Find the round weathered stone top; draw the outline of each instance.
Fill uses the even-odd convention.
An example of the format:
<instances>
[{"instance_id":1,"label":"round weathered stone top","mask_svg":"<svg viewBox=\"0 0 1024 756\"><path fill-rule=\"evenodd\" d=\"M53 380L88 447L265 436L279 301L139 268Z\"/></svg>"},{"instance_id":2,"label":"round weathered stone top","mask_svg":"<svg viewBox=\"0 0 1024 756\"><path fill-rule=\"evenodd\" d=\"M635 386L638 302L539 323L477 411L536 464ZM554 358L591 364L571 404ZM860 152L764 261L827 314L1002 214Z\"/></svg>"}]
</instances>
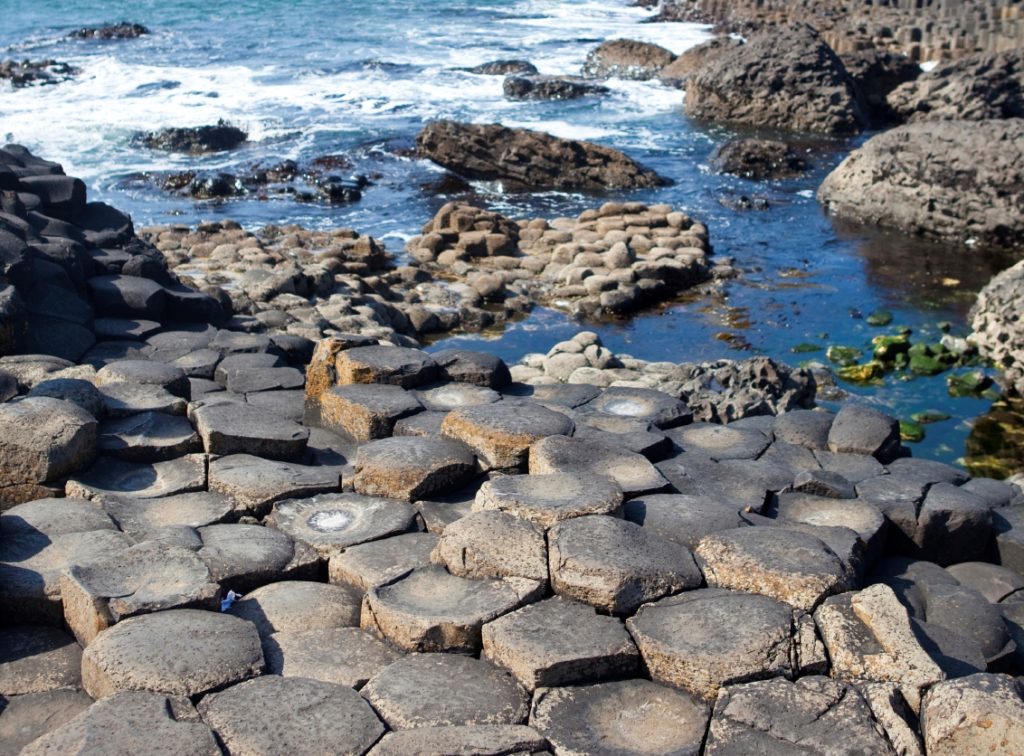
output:
<instances>
[{"instance_id":1,"label":"round weathered stone top","mask_svg":"<svg viewBox=\"0 0 1024 756\"><path fill-rule=\"evenodd\" d=\"M769 446L769 439L759 430L747 428L737 428L707 423L701 423L668 432L672 440L686 452L702 454L716 460L747 459L755 459Z\"/></svg>"},{"instance_id":2,"label":"round weathered stone top","mask_svg":"<svg viewBox=\"0 0 1024 756\"><path fill-rule=\"evenodd\" d=\"M501 399L501 394L489 388L463 383L451 383L418 392L418 398L427 410L440 411L446 411L466 406L493 404Z\"/></svg>"},{"instance_id":3,"label":"round weathered stone top","mask_svg":"<svg viewBox=\"0 0 1024 756\"><path fill-rule=\"evenodd\" d=\"M637 679L585 686L539 689L535 694L531 722L552 744L556 753L584 753L599 756L617 756L621 754L699 754L709 718L708 707L690 694L646 680Z\"/></svg>"},{"instance_id":4,"label":"round weathered stone top","mask_svg":"<svg viewBox=\"0 0 1024 756\"><path fill-rule=\"evenodd\" d=\"M317 680L267 675L206 696L197 707L205 722L215 730L231 754L280 754L363 753L384 733L385 727L368 703L352 688Z\"/></svg>"},{"instance_id":5,"label":"round weathered stone top","mask_svg":"<svg viewBox=\"0 0 1024 756\"><path fill-rule=\"evenodd\" d=\"M623 495L618 485L608 478L598 475L584 475L571 473L502 476L484 483L478 491L473 506L474 511L499 510L529 520L544 528L550 528L560 521L584 515L617 513L622 503Z\"/></svg>"},{"instance_id":6,"label":"round weathered stone top","mask_svg":"<svg viewBox=\"0 0 1024 756\"><path fill-rule=\"evenodd\" d=\"M421 350L401 347L375 345L352 348L339 353L336 360L337 380L339 384L365 384L376 383L396 385L405 388L411 388L422 385L436 379L439 371L438 366L430 356Z\"/></svg>"},{"instance_id":7,"label":"round weathered stone top","mask_svg":"<svg viewBox=\"0 0 1024 756\"><path fill-rule=\"evenodd\" d=\"M122 690L147 690L175 695L194 696L261 673L264 663L258 634L253 624L237 618L209 611L178 609L150 614L128 619L100 633L83 654L82 667L83 687L93 698L101 698Z\"/></svg>"},{"instance_id":8,"label":"round weathered stone top","mask_svg":"<svg viewBox=\"0 0 1024 756\"><path fill-rule=\"evenodd\" d=\"M230 614L252 622L263 640L275 632L358 626L361 597L358 592L348 587L307 581L282 581L263 586L247 594L230 607Z\"/></svg>"},{"instance_id":9,"label":"round weathered stone top","mask_svg":"<svg viewBox=\"0 0 1024 756\"><path fill-rule=\"evenodd\" d=\"M117 383L130 383L161 386L172 394L186 399L190 398L189 382L184 369L163 363L144 360L124 360L108 363L97 371L95 379L97 385L105 385Z\"/></svg>"},{"instance_id":10,"label":"round weathered stone top","mask_svg":"<svg viewBox=\"0 0 1024 756\"><path fill-rule=\"evenodd\" d=\"M463 441L476 451L482 462L493 468L517 467L525 462L527 450L532 441L554 435L570 435L574 428L572 421L565 415L545 408L533 402L501 402L496 404L465 407L454 410L446 417L442 425L442 434Z\"/></svg>"},{"instance_id":11,"label":"round weathered stone top","mask_svg":"<svg viewBox=\"0 0 1024 756\"><path fill-rule=\"evenodd\" d=\"M525 690L506 672L487 662L455 654L411 654L392 664L373 677L362 690L362 694L384 718L392 729L469 725L520 724L526 720L529 710L529 702Z\"/></svg>"},{"instance_id":12,"label":"round weathered stone top","mask_svg":"<svg viewBox=\"0 0 1024 756\"><path fill-rule=\"evenodd\" d=\"M692 418L692 414L685 403L662 392L651 389L620 387L610 387L588 403L588 407L610 415L646 420L660 428L667 428L686 423Z\"/></svg>"},{"instance_id":13,"label":"round weathered stone top","mask_svg":"<svg viewBox=\"0 0 1024 756\"><path fill-rule=\"evenodd\" d=\"M506 612L519 602L513 589L501 580L470 580L450 574L443 567L430 566L413 570L403 578L373 588L369 592L372 605L384 605L391 610L413 615L422 620L456 623L479 624Z\"/></svg>"},{"instance_id":14,"label":"round weathered stone top","mask_svg":"<svg viewBox=\"0 0 1024 756\"><path fill-rule=\"evenodd\" d=\"M634 617L627 620L627 625L641 651L654 679L684 688L706 700L713 700L722 685L791 672L791 644L793 609L787 605L762 595L711 588L687 592L642 606Z\"/></svg>"},{"instance_id":15,"label":"round weathered stone top","mask_svg":"<svg viewBox=\"0 0 1024 756\"><path fill-rule=\"evenodd\" d=\"M779 510L779 519L819 526L843 526L854 530L867 543L871 542L886 523L885 517L878 508L867 502L856 499L838 499L802 494L784 494L780 497Z\"/></svg>"},{"instance_id":16,"label":"round weathered stone top","mask_svg":"<svg viewBox=\"0 0 1024 756\"><path fill-rule=\"evenodd\" d=\"M601 441L561 436L548 436L531 445L529 452L529 470L531 474L573 473L581 475L606 476L616 483L624 493L634 495L662 490L668 486L668 482L655 466L641 454L622 449Z\"/></svg>"},{"instance_id":17,"label":"round weathered stone top","mask_svg":"<svg viewBox=\"0 0 1024 756\"><path fill-rule=\"evenodd\" d=\"M326 558L346 547L408 531L414 527L415 511L408 503L396 500L345 493L347 494L324 494L304 499L295 499L278 502L267 519L267 525L280 530L296 539L309 544Z\"/></svg>"},{"instance_id":18,"label":"round weathered stone top","mask_svg":"<svg viewBox=\"0 0 1024 756\"><path fill-rule=\"evenodd\" d=\"M51 536L96 530L118 530L117 526L109 516L89 501L78 498L69 497L38 499L15 506L0 514L0 538L8 538L18 534L40 533Z\"/></svg>"}]
</instances>

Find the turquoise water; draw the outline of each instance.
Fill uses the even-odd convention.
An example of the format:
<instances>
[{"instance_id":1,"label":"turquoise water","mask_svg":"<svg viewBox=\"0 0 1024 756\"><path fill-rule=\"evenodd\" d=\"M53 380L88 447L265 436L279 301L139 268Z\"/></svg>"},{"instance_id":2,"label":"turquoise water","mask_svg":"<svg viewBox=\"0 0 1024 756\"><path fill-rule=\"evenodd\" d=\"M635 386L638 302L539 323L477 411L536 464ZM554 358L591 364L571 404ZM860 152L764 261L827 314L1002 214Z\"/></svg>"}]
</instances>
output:
<instances>
[{"instance_id":1,"label":"turquoise water","mask_svg":"<svg viewBox=\"0 0 1024 756\"><path fill-rule=\"evenodd\" d=\"M714 297L687 301L620 323L589 324L610 348L648 359L684 361L765 354L794 363L825 355L792 352L799 343L865 345L880 332L859 316L884 307L922 338L937 341L939 321L952 321L954 332L966 333L966 312L977 289L1007 261L834 225L812 196L821 179L858 141L807 141L815 170L800 180L760 183L716 175L707 168L709 154L735 132L690 122L682 113L682 92L651 82L611 82L611 95L567 103L514 103L503 99L500 77L475 76L455 69L501 58L528 58L547 74L577 74L588 51L605 38L628 37L653 41L679 52L707 38L707 29L696 25L642 23L651 14L619 0L496 2L186 2L0 2L0 57L66 59L83 71L75 81L14 91L0 85L0 138L23 143L88 181L92 195L129 210L139 225L231 217L254 229L268 222L353 227L383 238L395 254L446 199L421 188L440 175L435 167L410 157L407 149L425 121L440 117L540 128L565 137L591 139L623 150L676 181L672 186L614 197L672 203L707 222L716 254L733 257L742 275ZM336 207L242 198L216 205L166 196L136 179L140 173L196 168L214 170L288 158L302 160L340 152L373 181L358 204ZM971 420L989 407L985 399L949 399L943 376L906 382L892 378L873 388L842 387L902 417L926 408L947 411L953 418L931 427L914 454L951 461L961 456ZM237 152L197 159L152 152L133 145L132 135L141 130L212 123L220 117L246 128L251 140ZM498 337L455 337L442 344L484 344L510 361L547 348L582 327L557 312L539 310ZM515 196L478 184L472 200L517 217L572 215L607 200L608 196L551 193ZM150 26L153 35L125 42L67 41L61 38L76 27L125 19ZM770 203L766 211L735 211L727 205L741 195L765 197Z\"/></svg>"}]
</instances>

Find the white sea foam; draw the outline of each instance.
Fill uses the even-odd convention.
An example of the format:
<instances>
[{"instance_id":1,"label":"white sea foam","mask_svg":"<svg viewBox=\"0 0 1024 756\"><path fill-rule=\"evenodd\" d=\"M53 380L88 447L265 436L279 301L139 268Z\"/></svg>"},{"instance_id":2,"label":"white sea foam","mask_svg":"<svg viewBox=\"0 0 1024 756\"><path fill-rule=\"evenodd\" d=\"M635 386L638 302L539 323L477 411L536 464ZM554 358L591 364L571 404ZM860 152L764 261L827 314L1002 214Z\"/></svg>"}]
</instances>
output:
<instances>
[{"instance_id":1,"label":"white sea foam","mask_svg":"<svg viewBox=\"0 0 1024 756\"><path fill-rule=\"evenodd\" d=\"M257 68L213 62L194 65L156 65L124 53L125 47L111 47L109 53L67 59L83 71L76 79L53 86L16 89L0 86L0 138L23 143L43 155L60 156L68 171L96 183L136 170L161 171L196 162L192 159L133 148L130 136L138 131L211 123L223 118L245 129L253 142L263 142L276 156L296 158L319 137L362 132L389 133L398 119L452 118L542 129L563 137L593 139L622 138L638 119L678 109L683 93L654 82L609 81L610 96L583 103L569 115L552 116L558 105L512 102L503 97L502 77L475 75L453 69L500 58L530 58L544 73L577 75L587 54L600 40L624 37L652 41L678 53L708 37L707 28L691 24L641 24L651 12L613 0L522 0L496 17L492 35L470 35L456 24L426 38L419 29L404 29L410 43L378 51L382 61L408 67L340 65L333 70L301 70L294 61L274 61ZM205 157L202 164L211 169L238 162L237 154Z\"/></svg>"}]
</instances>

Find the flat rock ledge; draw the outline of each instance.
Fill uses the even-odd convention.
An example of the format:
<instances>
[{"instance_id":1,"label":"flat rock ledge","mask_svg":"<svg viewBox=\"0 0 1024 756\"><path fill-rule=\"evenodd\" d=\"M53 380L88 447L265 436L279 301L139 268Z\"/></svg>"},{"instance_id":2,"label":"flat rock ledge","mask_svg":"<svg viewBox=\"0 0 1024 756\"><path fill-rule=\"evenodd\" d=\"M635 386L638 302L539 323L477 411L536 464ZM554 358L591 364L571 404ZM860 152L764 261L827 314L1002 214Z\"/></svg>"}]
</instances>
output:
<instances>
[{"instance_id":1,"label":"flat rock ledge","mask_svg":"<svg viewBox=\"0 0 1024 756\"><path fill-rule=\"evenodd\" d=\"M332 335L282 316L310 307L317 262L261 288L249 278L245 289L261 303L228 320L229 297L182 288L119 216L82 207L82 188L53 165L5 147L0 180L38 198L48 233L36 235L17 213L0 214L0 264L11 285L0 290L0 338L18 342L0 361L0 471L5 473L0 511L0 734L24 752L147 752L157 743L188 754L348 751L356 753L745 753L779 747L905 754L1012 750L1020 742L1024 629L1024 494L1015 486L908 456L893 419L854 403L834 413L811 408L813 378L762 359L701 367L643 363L612 354L586 331L513 369L485 351L422 351L395 328L342 319L340 300L320 311ZM544 238L553 229L453 210L451 217L492 224L462 246L524 261L502 245L597 244L597 237L571 239L587 223L603 242L619 231L626 245L702 235L698 222L672 223L670 209L621 205ZM20 318L38 283L28 273L46 250L98 318L77 330ZM338 262L348 275L372 277L382 252L365 237L338 236ZM233 242L212 257L261 258L264 244L222 224L185 243ZM48 239L74 234L74 258L98 273L79 289ZM188 235L174 231L163 241L172 260ZM467 226L444 243L463 244ZM172 325L169 312L195 317Z\"/></svg>"}]
</instances>

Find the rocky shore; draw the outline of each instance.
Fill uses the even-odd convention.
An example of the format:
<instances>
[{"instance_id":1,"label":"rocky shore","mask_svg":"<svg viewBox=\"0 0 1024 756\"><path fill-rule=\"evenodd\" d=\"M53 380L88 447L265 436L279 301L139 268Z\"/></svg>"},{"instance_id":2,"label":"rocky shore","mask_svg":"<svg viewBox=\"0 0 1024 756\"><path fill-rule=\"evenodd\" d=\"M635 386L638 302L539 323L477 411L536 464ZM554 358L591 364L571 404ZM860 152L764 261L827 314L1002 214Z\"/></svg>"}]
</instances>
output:
<instances>
[{"instance_id":1,"label":"rocky shore","mask_svg":"<svg viewBox=\"0 0 1024 756\"><path fill-rule=\"evenodd\" d=\"M655 300L707 275L708 229L671 207L612 202L573 219L517 221L457 202L444 207L407 246L415 264L396 266L378 241L355 232L268 228L254 235L231 223L140 230L114 208L87 201L84 184L26 151L8 146L2 159L0 426L0 731L5 753L140 752L154 744L172 753L734 753L783 748L816 752L913 754L997 752L1024 739L1023 671L1024 495L1018 487L910 456L895 420L859 402L833 413L814 408L815 377L765 359L692 365L650 363L612 354L588 331L511 367L484 351L421 352L408 325L443 289L477 292L473 302L572 300L589 315L636 289Z\"/></svg>"},{"instance_id":2,"label":"rocky shore","mask_svg":"<svg viewBox=\"0 0 1024 756\"><path fill-rule=\"evenodd\" d=\"M737 276L732 260L713 253L714 230L681 207L609 197L659 187L671 180L610 147L519 128L441 120L425 124L412 155L435 162L459 181L496 182L506 191L573 190L596 198L576 217L514 218L462 198L445 203L398 252L359 230L269 226L251 231L232 221L138 228L120 209L88 199L85 183L16 144L0 149L0 753L395 754L1015 754L1024 737L1024 487L912 456L905 425L858 398L827 411L815 403L829 370L791 367L766 357L676 364L617 355L586 328L511 365L486 351L423 348L436 335L499 329L542 304L586 321L625 317ZM498 60L472 72L505 76L505 95L522 100L605 96L609 77L684 85L689 116L746 131L714 153L712 168L753 180L787 180L819 159L805 136L845 137L883 126L824 179L817 198L838 217L979 250L1024 248L1021 58L1002 44L1017 32L1018 7L994 0L981 16L944 0L933 26L851 27L859 19L906 19L903 0L877 8L795 19L811 4L665 2L662 16L709 17L751 33L745 43L723 37L678 57L657 45L617 39L595 47L578 75L542 77L528 61ZM1002 369L1008 394L1024 392L1024 345L1019 316L1023 270L1019 263L996 277L977 299L970 342L948 335L936 346L882 333L865 363L853 349L828 351L841 377L904 370L928 376L983 355ZM173 191L216 200L278 189L332 203L359 200L338 159L212 175L181 172ZM182 153L228 152L247 141L246 131L224 122L136 135L144 148ZM72 33L82 44L137 37L149 30L129 23ZM61 71L50 63L0 67L18 84L43 83ZM923 74L897 56L938 50L958 60ZM978 20L966 34L941 41L964 16Z\"/></svg>"}]
</instances>

